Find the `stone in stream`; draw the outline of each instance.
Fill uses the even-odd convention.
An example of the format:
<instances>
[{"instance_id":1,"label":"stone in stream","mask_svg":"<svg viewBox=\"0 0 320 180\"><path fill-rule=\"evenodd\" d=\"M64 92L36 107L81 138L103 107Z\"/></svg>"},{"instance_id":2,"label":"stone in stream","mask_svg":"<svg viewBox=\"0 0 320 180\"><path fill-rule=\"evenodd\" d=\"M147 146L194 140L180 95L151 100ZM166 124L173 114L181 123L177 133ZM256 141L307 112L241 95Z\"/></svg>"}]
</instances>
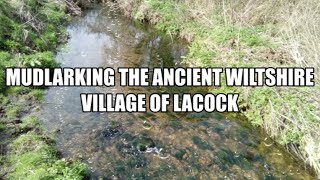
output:
<instances>
[{"instance_id":1,"label":"stone in stream","mask_svg":"<svg viewBox=\"0 0 320 180\"><path fill-rule=\"evenodd\" d=\"M144 133L139 135L135 137L128 133L124 133L121 137L123 142L120 142L116 144L116 148L121 156L124 157L130 157L139 155L141 152L145 152L148 148L152 148L156 147L155 143L152 138L145 134Z\"/></svg>"},{"instance_id":2,"label":"stone in stream","mask_svg":"<svg viewBox=\"0 0 320 180\"><path fill-rule=\"evenodd\" d=\"M113 121L103 130L102 129L102 133L101 131L103 137L106 138L114 138L119 136L123 133L120 126L122 126L118 123Z\"/></svg>"},{"instance_id":3,"label":"stone in stream","mask_svg":"<svg viewBox=\"0 0 320 180\"><path fill-rule=\"evenodd\" d=\"M232 150L226 149L221 149L217 154L217 158L215 159L215 163L219 166L221 170L226 170L233 165L236 165L245 170L248 170L252 168L252 163L251 163L241 154L236 154L231 151Z\"/></svg>"},{"instance_id":4,"label":"stone in stream","mask_svg":"<svg viewBox=\"0 0 320 180\"><path fill-rule=\"evenodd\" d=\"M148 148L152 148L155 147L155 144L153 140L145 134L140 134L139 136L135 138L133 142L133 146L138 150L143 152L147 150Z\"/></svg>"},{"instance_id":5,"label":"stone in stream","mask_svg":"<svg viewBox=\"0 0 320 180\"><path fill-rule=\"evenodd\" d=\"M178 150L175 152L175 156L178 160L182 160L185 154L186 154L186 150L185 150L181 149L183 150Z\"/></svg>"}]
</instances>

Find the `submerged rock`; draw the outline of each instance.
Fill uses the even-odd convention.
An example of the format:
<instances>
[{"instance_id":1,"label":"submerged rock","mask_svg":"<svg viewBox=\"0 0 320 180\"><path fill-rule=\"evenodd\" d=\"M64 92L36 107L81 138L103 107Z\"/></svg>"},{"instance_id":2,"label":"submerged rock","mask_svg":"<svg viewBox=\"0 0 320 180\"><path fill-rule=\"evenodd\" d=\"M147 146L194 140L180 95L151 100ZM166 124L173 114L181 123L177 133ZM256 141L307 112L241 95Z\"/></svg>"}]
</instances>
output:
<instances>
[{"instance_id":1,"label":"submerged rock","mask_svg":"<svg viewBox=\"0 0 320 180\"><path fill-rule=\"evenodd\" d=\"M147 159L144 157L140 155L139 155L137 156L136 156L128 158L126 162L127 166L131 167L132 168L138 168L145 167L147 164Z\"/></svg>"},{"instance_id":2,"label":"submerged rock","mask_svg":"<svg viewBox=\"0 0 320 180\"><path fill-rule=\"evenodd\" d=\"M224 119L225 117L220 113L216 112L211 114L214 116L212 116L214 119L219 120L219 121Z\"/></svg>"},{"instance_id":3,"label":"submerged rock","mask_svg":"<svg viewBox=\"0 0 320 180\"><path fill-rule=\"evenodd\" d=\"M119 154L123 157L129 157L138 155L138 151L130 144L118 143L116 144L116 148Z\"/></svg>"},{"instance_id":4,"label":"submerged rock","mask_svg":"<svg viewBox=\"0 0 320 180\"><path fill-rule=\"evenodd\" d=\"M209 118L211 115L210 113L203 111L199 113L195 112L193 112L187 115L187 118L190 119L194 119L201 120L205 118Z\"/></svg>"},{"instance_id":5,"label":"submerged rock","mask_svg":"<svg viewBox=\"0 0 320 180\"><path fill-rule=\"evenodd\" d=\"M106 128L108 129L103 130L102 133L103 137L108 138L113 138L119 136L121 133L122 132L118 129Z\"/></svg>"},{"instance_id":6,"label":"submerged rock","mask_svg":"<svg viewBox=\"0 0 320 180\"><path fill-rule=\"evenodd\" d=\"M213 150L213 148L208 142L204 141L199 137L197 136L193 136L192 139L193 143L199 148L205 150Z\"/></svg>"},{"instance_id":7,"label":"submerged rock","mask_svg":"<svg viewBox=\"0 0 320 180\"><path fill-rule=\"evenodd\" d=\"M128 133L122 133L124 134L120 136L123 140L123 142L120 142L116 144L116 148L121 156L126 157L136 156L140 154L142 152L148 152L146 151L156 147L156 145L152 138L145 134L141 134L135 137Z\"/></svg>"},{"instance_id":8,"label":"submerged rock","mask_svg":"<svg viewBox=\"0 0 320 180\"><path fill-rule=\"evenodd\" d=\"M170 120L168 121L170 128L171 126L174 130L178 130L183 128L183 126L181 122L181 120L180 120L172 119L174 120Z\"/></svg>"},{"instance_id":9,"label":"submerged rock","mask_svg":"<svg viewBox=\"0 0 320 180\"><path fill-rule=\"evenodd\" d=\"M139 136L134 139L133 144L133 145L137 150L141 151L145 151L149 148L151 148L155 147L155 144L153 140L145 134L140 134Z\"/></svg>"},{"instance_id":10,"label":"submerged rock","mask_svg":"<svg viewBox=\"0 0 320 180\"><path fill-rule=\"evenodd\" d=\"M175 153L175 157L180 160L182 160L185 154L186 154L186 150L177 150Z\"/></svg>"},{"instance_id":11,"label":"submerged rock","mask_svg":"<svg viewBox=\"0 0 320 180\"><path fill-rule=\"evenodd\" d=\"M122 132L120 124L115 122L111 122L101 133L104 138L114 138L119 136L124 132Z\"/></svg>"},{"instance_id":12,"label":"submerged rock","mask_svg":"<svg viewBox=\"0 0 320 180\"><path fill-rule=\"evenodd\" d=\"M213 128L212 127L212 132L219 134L224 132L224 128L218 126Z\"/></svg>"},{"instance_id":13,"label":"submerged rock","mask_svg":"<svg viewBox=\"0 0 320 180\"><path fill-rule=\"evenodd\" d=\"M278 179L271 174L269 174L263 177L265 178L262 179L267 180L274 180Z\"/></svg>"},{"instance_id":14,"label":"submerged rock","mask_svg":"<svg viewBox=\"0 0 320 180\"><path fill-rule=\"evenodd\" d=\"M217 157L216 162L221 169L223 170L227 170L230 166L235 165L236 165L243 169L248 170L252 168L252 164L241 154L238 155L232 152L231 150L227 149L222 149L217 153Z\"/></svg>"}]
</instances>

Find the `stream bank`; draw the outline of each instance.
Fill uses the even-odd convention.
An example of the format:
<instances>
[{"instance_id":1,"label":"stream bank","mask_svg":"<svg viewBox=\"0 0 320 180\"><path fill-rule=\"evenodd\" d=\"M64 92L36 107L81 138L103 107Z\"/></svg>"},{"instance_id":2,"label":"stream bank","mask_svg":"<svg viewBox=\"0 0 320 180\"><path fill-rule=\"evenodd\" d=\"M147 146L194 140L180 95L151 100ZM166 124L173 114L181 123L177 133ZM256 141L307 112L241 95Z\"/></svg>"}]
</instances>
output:
<instances>
[{"instance_id":1,"label":"stream bank","mask_svg":"<svg viewBox=\"0 0 320 180\"><path fill-rule=\"evenodd\" d=\"M65 26L70 18L70 16L66 14L67 6L63 1L43 1L31 0L27 1L21 0L13 1L1 1L0 4L0 137L1 141L0 146L0 179L49 179L53 178L68 179L84 179L89 176L86 165L75 160L67 159L63 159L56 147L55 141L42 126L38 117L31 114L40 110L44 99L44 89L39 88L15 87L5 87L5 68L10 67L29 67L48 68L57 67L58 65L55 61L54 54L60 44L66 41L67 37L65 30Z\"/></svg>"}]
</instances>

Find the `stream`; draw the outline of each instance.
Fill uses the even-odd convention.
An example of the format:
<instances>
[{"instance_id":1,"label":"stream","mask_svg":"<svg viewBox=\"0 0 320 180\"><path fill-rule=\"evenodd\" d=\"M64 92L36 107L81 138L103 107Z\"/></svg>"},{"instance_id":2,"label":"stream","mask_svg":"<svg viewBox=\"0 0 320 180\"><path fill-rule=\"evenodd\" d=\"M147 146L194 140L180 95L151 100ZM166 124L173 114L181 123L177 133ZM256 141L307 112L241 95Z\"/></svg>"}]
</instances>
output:
<instances>
[{"instance_id":1,"label":"stream","mask_svg":"<svg viewBox=\"0 0 320 180\"><path fill-rule=\"evenodd\" d=\"M163 113L83 113L80 100L80 93L145 93L149 95L153 93L190 93L201 92L205 93L206 89L173 87L126 87L117 86L113 87L52 87L47 90L45 103L42 108L40 117L44 126L55 135L57 145L63 156L77 159L85 162L88 166L94 179L222 179L313 179L312 175L286 152L275 144L260 131L241 120L231 119L218 113L175 113L171 112ZM183 67L182 58L188 51L187 45L169 36L162 35L147 25L132 21L108 7L89 9L83 17L75 18L67 28L70 38L67 44L56 54L56 60L61 63L61 67L111 67L115 69L119 67ZM118 85L119 78L115 78Z\"/></svg>"}]
</instances>

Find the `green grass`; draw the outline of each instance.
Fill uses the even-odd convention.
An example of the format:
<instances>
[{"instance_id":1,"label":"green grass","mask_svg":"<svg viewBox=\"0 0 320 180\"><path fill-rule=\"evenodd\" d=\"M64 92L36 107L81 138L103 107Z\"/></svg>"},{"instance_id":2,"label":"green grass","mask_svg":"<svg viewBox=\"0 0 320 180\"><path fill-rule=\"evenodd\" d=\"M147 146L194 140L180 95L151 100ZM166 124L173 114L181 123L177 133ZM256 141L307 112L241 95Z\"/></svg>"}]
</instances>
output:
<instances>
[{"instance_id":1,"label":"green grass","mask_svg":"<svg viewBox=\"0 0 320 180\"><path fill-rule=\"evenodd\" d=\"M18 95L22 95L30 93L31 89L31 88L26 87L22 86L18 86L16 87L11 87L7 89L6 93L9 95L13 96Z\"/></svg>"},{"instance_id":2,"label":"green grass","mask_svg":"<svg viewBox=\"0 0 320 180\"><path fill-rule=\"evenodd\" d=\"M0 93L0 107L3 106L7 105L9 102L9 98L5 95Z\"/></svg>"},{"instance_id":3,"label":"green grass","mask_svg":"<svg viewBox=\"0 0 320 180\"><path fill-rule=\"evenodd\" d=\"M23 110L24 109L20 106L10 106L6 108L6 110L5 114L8 119L14 119L18 117Z\"/></svg>"},{"instance_id":4,"label":"green grass","mask_svg":"<svg viewBox=\"0 0 320 180\"><path fill-rule=\"evenodd\" d=\"M88 176L88 172L86 166L81 163L75 163L67 162L63 160L59 160L58 153L51 143L52 142L33 132L27 132L29 133L20 136L12 142L11 146L13 150L9 158L9 162L13 165L14 171L10 174L8 179L25 179L29 180L42 179L65 179L80 180Z\"/></svg>"},{"instance_id":5,"label":"green grass","mask_svg":"<svg viewBox=\"0 0 320 180\"><path fill-rule=\"evenodd\" d=\"M44 100L44 95L45 91L42 89L34 89L27 95L33 98L37 101L41 101L40 102Z\"/></svg>"},{"instance_id":6,"label":"green grass","mask_svg":"<svg viewBox=\"0 0 320 180\"><path fill-rule=\"evenodd\" d=\"M26 116L28 117L24 117L22 120L22 124L21 122L20 127L22 130L27 130L35 128L41 128L41 127L38 117L34 116Z\"/></svg>"},{"instance_id":7,"label":"green grass","mask_svg":"<svg viewBox=\"0 0 320 180\"><path fill-rule=\"evenodd\" d=\"M26 1L22 0L17 0L13 1L0 1L0 108L4 109L5 113L5 117L1 120L6 119L13 120L23 115L22 112L27 113L30 109L29 103L38 103L44 99L44 90L30 87L11 87L9 88L5 86L5 68L10 67L28 67L51 68L58 66L54 58L54 52L60 43L66 38L66 33L64 25L69 21L70 17L66 13L66 6L63 2L30 0ZM31 180L46 179L61 179L79 180L88 177L87 167L83 163L61 160L52 139L48 138L41 126L38 118L34 116L27 116L22 118L22 124L16 124L14 128L19 128L21 134L16 133L15 136L9 146L8 157L4 156L1 157L1 165L12 170L4 177L7 179L27 179ZM7 128L13 128L1 123L0 126L0 131L6 133Z\"/></svg>"}]
</instances>

